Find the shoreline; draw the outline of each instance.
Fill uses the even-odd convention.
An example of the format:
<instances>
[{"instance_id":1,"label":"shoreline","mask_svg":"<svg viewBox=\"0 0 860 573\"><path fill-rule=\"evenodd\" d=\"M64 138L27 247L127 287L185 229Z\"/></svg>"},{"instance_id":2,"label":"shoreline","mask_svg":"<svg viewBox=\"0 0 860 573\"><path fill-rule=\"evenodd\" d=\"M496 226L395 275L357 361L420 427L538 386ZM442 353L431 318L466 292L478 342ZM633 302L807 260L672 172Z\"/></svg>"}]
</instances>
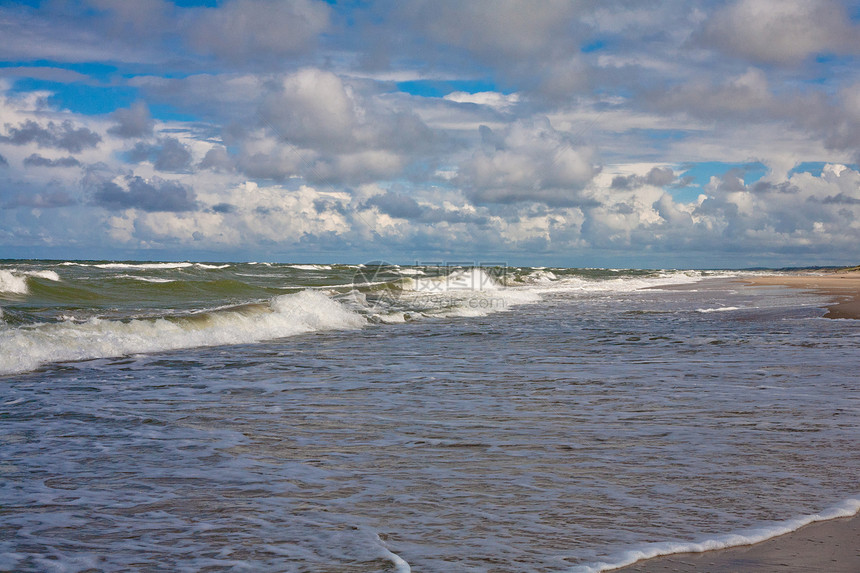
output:
<instances>
[{"instance_id":1,"label":"shoreline","mask_svg":"<svg viewBox=\"0 0 860 573\"><path fill-rule=\"evenodd\" d=\"M855 573L860 571L860 512L852 516L838 517L809 523L795 530L754 543L698 552L682 552L646 558L625 566L603 570L615 573L692 573L704 571L711 573L767 573L779 571L805 571L817 573ZM739 278L735 281L751 287L785 287L808 291L833 298L831 302L823 305L827 310L823 318L838 319L860 319L860 272L855 270L843 271L799 272L791 274Z\"/></svg>"},{"instance_id":2,"label":"shoreline","mask_svg":"<svg viewBox=\"0 0 860 573\"><path fill-rule=\"evenodd\" d=\"M796 530L749 545L742 545L694 553L677 553L645 559L624 567L604 570L616 573L663 573L667 572L690 573L705 571L712 573L768 573L778 571L801 571L815 573L856 573L860 568L860 513L849 517L840 517L810 523Z\"/></svg>"},{"instance_id":3,"label":"shoreline","mask_svg":"<svg viewBox=\"0 0 860 573\"><path fill-rule=\"evenodd\" d=\"M860 319L860 271L833 271L814 274L810 273L801 273L786 275L772 275L757 277L747 277L736 279L742 283L752 287L773 286L780 286L805 290L834 298L833 302L825 305L827 312L823 317L833 319Z\"/></svg>"}]
</instances>

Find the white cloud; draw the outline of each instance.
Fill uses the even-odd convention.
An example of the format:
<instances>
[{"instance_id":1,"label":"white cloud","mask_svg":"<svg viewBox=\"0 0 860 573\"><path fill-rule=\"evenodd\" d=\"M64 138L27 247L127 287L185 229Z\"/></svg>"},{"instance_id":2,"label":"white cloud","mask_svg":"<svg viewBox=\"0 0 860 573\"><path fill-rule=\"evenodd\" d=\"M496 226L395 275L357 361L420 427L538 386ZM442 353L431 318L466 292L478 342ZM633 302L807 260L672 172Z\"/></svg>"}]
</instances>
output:
<instances>
[{"instance_id":1,"label":"white cloud","mask_svg":"<svg viewBox=\"0 0 860 573\"><path fill-rule=\"evenodd\" d=\"M452 101L458 103L469 103L483 106L487 106L498 110L505 111L517 104L520 100L520 95L515 93L506 95L498 92L484 92L472 93L460 91L456 91L444 96L443 100Z\"/></svg>"}]
</instances>

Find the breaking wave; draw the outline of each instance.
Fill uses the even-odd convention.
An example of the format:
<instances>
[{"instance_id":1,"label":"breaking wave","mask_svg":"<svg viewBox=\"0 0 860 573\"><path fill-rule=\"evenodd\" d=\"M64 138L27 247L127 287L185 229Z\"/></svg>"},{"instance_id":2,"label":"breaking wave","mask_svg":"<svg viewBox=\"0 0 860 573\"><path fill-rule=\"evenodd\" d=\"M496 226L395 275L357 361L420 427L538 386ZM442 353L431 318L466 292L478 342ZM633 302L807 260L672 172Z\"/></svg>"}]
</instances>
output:
<instances>
[{"instance_id":1,"label":"breaking wave","mask_svg":"<svg viewBox=\"0 0 860 573\"><path fill-rule=\"evenodd\" d=\"M46 363L111 357L187 348L258 342L316 331L359 328L366 324L366 319L323 294L311 290L279 296L269 302L183 316L168 316L150 319L112 320L92 318L84 322L43 323L0 332L0 374L10 374L33 370Z\"/></svg>"}]
</instances>

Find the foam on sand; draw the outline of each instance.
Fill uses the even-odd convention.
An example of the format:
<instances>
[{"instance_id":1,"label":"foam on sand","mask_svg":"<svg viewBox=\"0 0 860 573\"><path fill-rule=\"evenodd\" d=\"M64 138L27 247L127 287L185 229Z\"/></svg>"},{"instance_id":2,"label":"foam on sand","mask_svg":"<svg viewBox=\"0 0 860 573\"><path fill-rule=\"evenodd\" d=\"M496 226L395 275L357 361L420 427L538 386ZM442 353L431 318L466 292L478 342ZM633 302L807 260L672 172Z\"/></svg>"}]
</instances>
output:
<instances>
[{"instance_id":1,"label":"foam on sand","mask_svg":"<svg viewBox=\"0 0 860 573\"><path fill-rule=\"evenodd\" d=\"M47 323L0 331L0 375L30 371L46 363L111 357L197 347L249 343L323 330L356 329L366 325L366 319L321 293L312 290L275 297L267 304L257 304L185 316L121 321L93 318L81 323L71 322Z\"/></svg>"},{"instance_id":2,"label":"foam on sand","mask_svg":"<svg viewBox=\"0 0 860 573\"><path fill-rule=\"evenodd\" d=\"M626 551L608 561L571 568L570 573L597 573L621 568L651 558L682 553L695 553L755 544L793 532L811 523L854 516L860 512L860 498L850 498L821 512L765 526L750 529L737 533L722 535L695 542L665 542L648 544L638 548Z\"/></svg>"}]
</instances>

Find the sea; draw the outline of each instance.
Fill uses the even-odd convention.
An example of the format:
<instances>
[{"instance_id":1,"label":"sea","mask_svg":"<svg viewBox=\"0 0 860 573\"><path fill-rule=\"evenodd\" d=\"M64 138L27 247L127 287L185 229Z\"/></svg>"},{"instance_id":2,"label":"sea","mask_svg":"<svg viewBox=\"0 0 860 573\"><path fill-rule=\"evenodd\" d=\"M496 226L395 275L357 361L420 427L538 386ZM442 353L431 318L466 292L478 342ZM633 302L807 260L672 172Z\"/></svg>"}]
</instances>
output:
<instances>
[{"instance_id":1,"label":"sea","mask_svg":"<svg viewBox=\"0 0 860 573\"><path fill-rule=\"evenodd\" d=\"M597 573L657 554L703 550L760 541L817 520L853 515L860 511L860 322L823 318L827 297L798 289L747 286L743 280L765 272L517 267L476 262L320 264L1 260L0 265L0 572L160 571L187 572L556 572Z\"/></svg>"}]
</instances>

